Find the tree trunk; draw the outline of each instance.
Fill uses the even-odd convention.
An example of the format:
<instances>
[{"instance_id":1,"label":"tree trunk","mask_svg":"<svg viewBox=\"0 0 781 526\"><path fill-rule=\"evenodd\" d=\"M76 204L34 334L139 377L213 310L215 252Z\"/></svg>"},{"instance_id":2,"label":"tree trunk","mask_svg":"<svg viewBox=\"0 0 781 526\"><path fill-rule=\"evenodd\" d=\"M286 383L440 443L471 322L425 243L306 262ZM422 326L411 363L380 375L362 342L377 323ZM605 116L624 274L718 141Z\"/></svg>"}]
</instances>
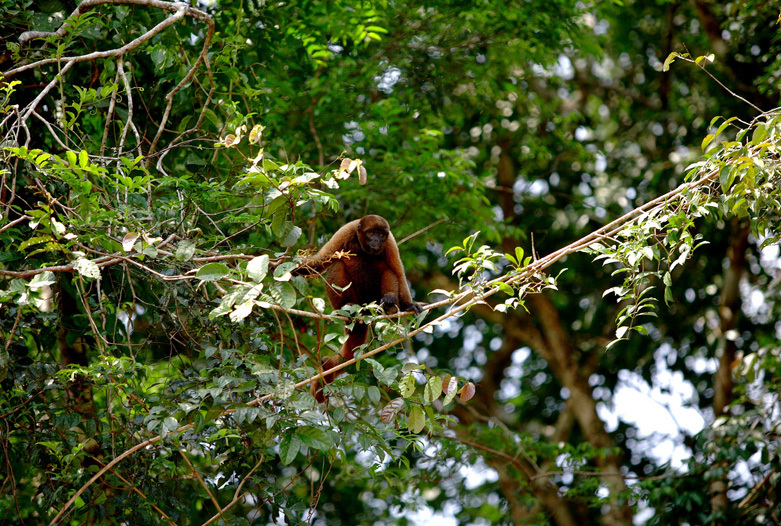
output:
<instances>
[{"instance_id":1,"label":"tree trunk","mask_svg":"<svg viewBox=\"0 0 781 526\"><path fill-rule=\"evenodd\" d=\"M736 347L735 343L737 322L741 307L739 284L744 270L749 231L748 225L741 225L734 219L731 226L732 233L727 253L728 265L724 272L724 282L719 303L720 333L717 351L719 366L714 379L713 409L715 418L727 414L733 391L732 366L735 359ZM715 513L725 513L729 503L726 493L728 483L724 478L715 480L710 483L711 503Z\"/></svg>"}]
</instances>

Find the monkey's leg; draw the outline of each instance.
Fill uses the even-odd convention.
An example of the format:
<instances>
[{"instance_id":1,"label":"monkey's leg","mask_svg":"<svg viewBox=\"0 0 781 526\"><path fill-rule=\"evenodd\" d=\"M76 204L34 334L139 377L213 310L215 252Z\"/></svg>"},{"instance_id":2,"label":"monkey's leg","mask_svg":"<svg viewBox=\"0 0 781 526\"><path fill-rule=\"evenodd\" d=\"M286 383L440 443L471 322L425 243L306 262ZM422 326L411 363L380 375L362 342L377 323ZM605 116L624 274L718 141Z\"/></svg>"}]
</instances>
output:
<instances>
[{"instance_id":1,"label":"monkey's leg","mask_svg":"<svg viewBox=\"0 0 781 526\"><path fill-rule=\"evenodd\" d=\"M368 333L368 325L358 322L356 322L352 330L348 331L348 337L338 354L322 360L322 370L326 372L338 365L353 358L355 348L365 343ZM318 402L322 403L326 399L323 390L324 386L331 383L344 370L340 370L322 377L322 386L320 381L316 381L311 384L311 392Z\"/></svg>"}]
</instances>

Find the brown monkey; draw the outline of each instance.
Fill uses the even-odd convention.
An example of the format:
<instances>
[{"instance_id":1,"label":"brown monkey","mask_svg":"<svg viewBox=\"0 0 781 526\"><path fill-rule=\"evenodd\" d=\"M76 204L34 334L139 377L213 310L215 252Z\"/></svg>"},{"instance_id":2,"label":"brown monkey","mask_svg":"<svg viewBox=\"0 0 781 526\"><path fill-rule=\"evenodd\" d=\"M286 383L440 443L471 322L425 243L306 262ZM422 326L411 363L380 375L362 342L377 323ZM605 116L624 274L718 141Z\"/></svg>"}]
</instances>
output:
<instances>
[{"instance_id":1,"label":"brown monkey","mask_svg":"<svg viewBox=\"0 0 781 526\"><path fill-rule=\"evenodd\" d=\"M413 302L396 242L385 219L376 215L369 215L342 226L314 256L308 258L292 274L308 276L321 273L330 266L326 280L328 285L327 292L332 307L337 310L345 305L378 302L389 312L397 307L402 311L422 312L422 305ZM322 368L326 372L344 361L353 359L355 348L365 343L368 332L368 325L356 321L352 330L347 330L348 338L338 354L323 361ZM320 403L325 399L319 382L313 382L312 393ZM331 383L341 370L323 378L324 384Z\"/></svg>"}]
</instances>

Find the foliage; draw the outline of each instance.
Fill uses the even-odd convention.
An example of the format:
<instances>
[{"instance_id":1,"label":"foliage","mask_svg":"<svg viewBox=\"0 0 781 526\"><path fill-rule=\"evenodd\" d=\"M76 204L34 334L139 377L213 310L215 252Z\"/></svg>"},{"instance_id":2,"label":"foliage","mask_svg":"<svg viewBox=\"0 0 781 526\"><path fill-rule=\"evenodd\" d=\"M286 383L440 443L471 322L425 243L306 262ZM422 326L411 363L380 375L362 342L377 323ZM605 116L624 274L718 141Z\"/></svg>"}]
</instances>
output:
<instances>
[{"instance_id":1,"label":"foliage","mask_svg":"<svg viewBox=\"0 0 781 526\"><path fill-rule=\"evenodd\" d=\"M768 256L779 243L781 112L756 110L777 98L777 35L766 22L778 14L759 1L724 7L663 2L584 4L575 1L462 3L217 1L192 4L139 0L82 2L72 13L68 3L7 0L0 47L0 204L0 446L0 502L5 522L138 523L416 523L429 511L453 516L459 523L570 524L777 522L778 423L778 256ZM429 291L432 304L417 317L386 314L376 305L326 309L323 280L294 277L290 271L344 221L368 213L388 217L400 248L418 299ZM630 381L663 397L676 389L689 390L685 403L704 414L701 428L676 433L684 461L660 457L640 410L611 417ZM339 350L345 329L357 321L372 322L372 336L329 387L329 405L319 405L306 387L320 375L321 358Z\"/></svg>"}]
</instances>

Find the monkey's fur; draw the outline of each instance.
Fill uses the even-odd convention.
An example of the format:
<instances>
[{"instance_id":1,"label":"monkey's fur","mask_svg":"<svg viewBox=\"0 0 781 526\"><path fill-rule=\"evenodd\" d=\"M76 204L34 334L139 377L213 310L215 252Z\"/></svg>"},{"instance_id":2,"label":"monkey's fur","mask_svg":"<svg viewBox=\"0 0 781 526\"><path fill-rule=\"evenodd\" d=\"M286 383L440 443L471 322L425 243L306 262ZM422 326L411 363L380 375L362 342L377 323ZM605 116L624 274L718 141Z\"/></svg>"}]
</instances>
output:
<instances>
[{"instance_id":1,"label":"monkey's fur","mask_svg":"<svg viewBox=\"0 0 781 526\"><path fill-rule=\"evenodd\" d=\"M396 242L385 219L377 215L368 215L343 225L315 255L308 258L292 274L308 276L321 273L329 267L326 280L328 297L333 308L337 309L349 304L381 303L387 312L398 308L402 311L422 312L421 304L413 302ZM346 330L348 337L338 354L323 360L322 371L328 371L342 362L353 358L355 348L365 343L368 332L368 326L357 321L352 330ZM313 382L312 393L320 403L325 399L320 382ZM331 383L341 371L323 377L323 384Z\"/></svg>"}]
</instances>

